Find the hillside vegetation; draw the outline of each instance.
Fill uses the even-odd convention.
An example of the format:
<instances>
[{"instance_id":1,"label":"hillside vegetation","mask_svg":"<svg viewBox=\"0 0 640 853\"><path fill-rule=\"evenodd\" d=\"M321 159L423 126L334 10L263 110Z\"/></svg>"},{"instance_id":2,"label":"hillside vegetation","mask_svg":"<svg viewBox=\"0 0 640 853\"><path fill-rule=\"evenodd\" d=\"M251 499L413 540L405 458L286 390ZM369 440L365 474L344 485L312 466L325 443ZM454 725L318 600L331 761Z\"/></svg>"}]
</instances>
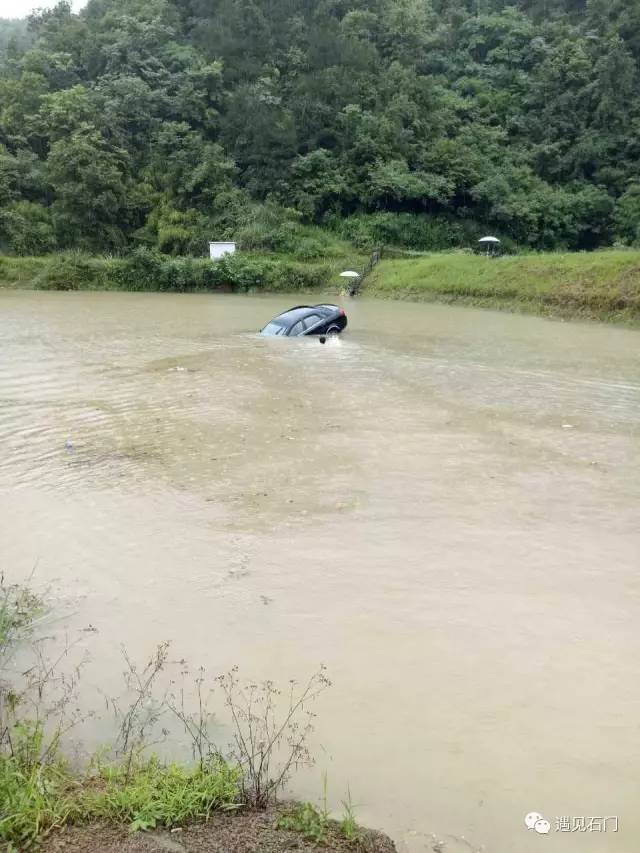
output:
<instances>
[{"instance_id":1,"label":"hillside vegetation","mask_svg":"<svg viewBox=\"0 0 640 853\"><path fill-rule=\"evenodd\" d=\"M318 223L364 250L379 242L432 251L468 245L486 231L496 232L510 247L577 250L638 241L640 217L640 0L244 0L93 0L76 16L65 2L30 17L26 28L0 21L0 250L10 254L38 255L60 250L126 254L140 246L174 255L203 255L208 239L235 238L244 250L289 253L292 242L306 261L323 261L325 246L307 228Z\"/></svg>"}]
</instances>

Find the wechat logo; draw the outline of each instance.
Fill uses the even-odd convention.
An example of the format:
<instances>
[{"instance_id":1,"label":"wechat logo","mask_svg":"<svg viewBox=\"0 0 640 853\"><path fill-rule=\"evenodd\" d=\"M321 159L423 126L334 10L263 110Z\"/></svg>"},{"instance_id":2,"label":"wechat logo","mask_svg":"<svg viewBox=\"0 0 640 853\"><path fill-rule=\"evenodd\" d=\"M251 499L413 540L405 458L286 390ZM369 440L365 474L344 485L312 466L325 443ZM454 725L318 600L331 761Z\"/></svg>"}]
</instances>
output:
<instances>
[{"instance_id":1,"label":"wechat logo","mask_svg":"<svg viewBox=\"0 0 640 853\"><path fill-rule=\"evenodd\" d=\"M550 830L550 824L540 813L534 812L530 812L525 817L525 824L528 830L533 830L540 834L547 834Z\"/></svg>"}]
</instances>

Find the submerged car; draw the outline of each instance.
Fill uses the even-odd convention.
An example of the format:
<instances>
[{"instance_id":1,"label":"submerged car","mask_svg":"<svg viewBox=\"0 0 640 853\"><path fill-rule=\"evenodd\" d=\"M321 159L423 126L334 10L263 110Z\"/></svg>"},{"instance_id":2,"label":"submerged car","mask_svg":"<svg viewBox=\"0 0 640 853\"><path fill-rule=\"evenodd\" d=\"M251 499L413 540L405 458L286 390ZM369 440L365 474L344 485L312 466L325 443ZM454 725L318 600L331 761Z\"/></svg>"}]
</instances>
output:
<instances>
[{"instance_id":1,"label":"submerged car","mask_svg":"<svg viewBox=\"0 0 640 853\"><path fill-rule=\"evenodd\" d=\"M347 318L343 309L336 305L330 304L321 304L313 306L296 306L277 316L266 325L261 331L261 335L276 336L328 335L340 333L347 326Z\"/></svg>"}]
</instances>

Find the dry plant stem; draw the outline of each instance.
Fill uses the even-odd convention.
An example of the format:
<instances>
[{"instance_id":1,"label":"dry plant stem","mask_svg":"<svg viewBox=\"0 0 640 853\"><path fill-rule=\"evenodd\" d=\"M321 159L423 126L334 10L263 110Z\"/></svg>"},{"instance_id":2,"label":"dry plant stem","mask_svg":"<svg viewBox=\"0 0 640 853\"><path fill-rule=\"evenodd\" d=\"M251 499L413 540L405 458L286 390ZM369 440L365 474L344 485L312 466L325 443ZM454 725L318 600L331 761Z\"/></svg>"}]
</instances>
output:
<instances>
[{"instance_id":1,"label":"dry plant stem","mask_svg":"<svg viewBox=\"0 0 640 853\"><path fill-rule=\"evenodd\" d=\"M281 694L269 680L261 684L251 683L243 690L236 677L236 669L219 679L231 714L234 728L234 745L233 756L243 770L243 793L247 801L256 807L265 807L285 784L293 768L314 762L305 743L313 728L312 724L313 714L304 707L316 698L330 684L323 667L310 678L297 696L295 690L295 683L291 682L288 704L282 720L278 722L275 698ZM277 752L284 748L284 757L272 776L272 768ZM298 720L301 713L306 716L302 723Z\"/></svg>"},{"instance_id":2,"label":"dry plant stem","mask_svg":"<svg viewBox=\"0 0 640 853\"><path fill-rule=\"evenodd\" d=\"M191 740L194 757L198 760L201 771L205 767L207 760L213 756L222 758L220 751L212 742L209 735L209 727L215 715L209 709L209 700L213 691L209 690L204 696L205 668L201 666L194 681L195 685L197 702L197 710L191 714L187 709L185 698L184 682L180 687L178 694L170 693L166 699L167 707L182 724ZM183 680L189 673L188 669L184 669L182 673Z\"/></svg>"},{"instance_id":3,"label":"dry plant stem","mask_svg":"<svg viewBox=\"0 0 640 853\"><path fill-rule=\"evenodd\" d=\"M139 756L142 751L158 742L148 742L147 735L163 714L165 709L166 694L159 702L153 698L153 689L158 678L165 668L168 659L169 643L164 642L158 645L152 657L140 674L123 646L122 653L126 663L125 682L128 688L135 693L135 699L123 714L120 710L116 701L113 702L114 709L121 720L119 738L119 751L125 755L125 780L130 781L135 759ZM151 709L145 708L148 703Z\"/></svg>"}]
</instances>

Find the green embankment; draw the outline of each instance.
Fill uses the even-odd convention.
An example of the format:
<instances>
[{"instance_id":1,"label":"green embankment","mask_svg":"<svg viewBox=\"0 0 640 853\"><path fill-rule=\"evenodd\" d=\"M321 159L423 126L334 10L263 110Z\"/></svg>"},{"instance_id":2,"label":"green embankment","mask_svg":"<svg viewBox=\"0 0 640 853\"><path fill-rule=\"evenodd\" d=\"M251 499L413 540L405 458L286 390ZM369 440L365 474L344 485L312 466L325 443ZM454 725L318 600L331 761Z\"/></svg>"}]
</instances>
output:
<instances>
[{"instance_id":1,"label":"green embankment","mask_svg":"<svg viewBox=\"0 0 640 853\"><path fill-rule=\"evenodd\" d=\"M607 250L592 253L542 254L490 258L461 253L411 255L383 260L367 280L365 290L368 295L401 299L455 303L554 316L588 318L640 325L640 251Z\"/></svg>"},{"instance_id":2,"label":"green embankment","mask_svg":"<svg viewBox=\"0 0 640 853\"><path fill-rule=\"evenodd\" d=\"M92 256L73 252L37 257L0 256L0 288L55 290L111 290L189 292L207 291L264 292L287 292L319 290L340 282L339 273L346 268L362 269L369 257L345 244L331 247L322 257L305 260L290 254L242 252L214 263L209 258L174 257L143 249L123 258Z\"/></svg>"},{"instance_id":3,"label":"green embankment","mask_svg":"<svg viewBox=\"0 0 640 853\"><path fill-rule=\"evenodd\" d=\"M610 250L591 253L537 254L491 258L463 253L401 254L390 249L365 282L364 291L368 296L462 304L552 316L586 318L640 325L640 250ZM242 292L282 292L309 291L339 287L339 272L346 268L363 269L369 256L346 245L337 246L323 258L305 261L286 254L243 252L214 264L208 258L177 258L142 249L125 258L94 257L75 253L60 254L37 258L0 257L0 287L54 290L120 290L185 292L227 290Z\"/></svg>"}]
</instances>

